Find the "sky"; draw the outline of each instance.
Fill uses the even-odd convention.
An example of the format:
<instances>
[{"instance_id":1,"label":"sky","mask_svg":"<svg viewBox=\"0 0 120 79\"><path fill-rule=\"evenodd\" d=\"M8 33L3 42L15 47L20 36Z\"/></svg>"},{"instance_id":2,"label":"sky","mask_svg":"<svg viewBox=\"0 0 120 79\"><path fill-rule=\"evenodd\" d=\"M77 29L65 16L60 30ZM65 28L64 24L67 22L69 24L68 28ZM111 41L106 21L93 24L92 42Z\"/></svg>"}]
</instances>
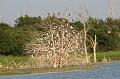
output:
<instances>
[{"instance_id":1,"label":"sky","mask_svg":"<svg viewBox=\"0 0 120 79\"><path fill-rule=\"evenodd\" d=\"M103 19L107 17L109 13L109 7L108 9L109 4L109 0L0 0L0 21L7 22L7 23L11 23L13 24L15 19L16 19L21 16L26 15L26 14L32 16L37 16L46 17L48 12L52 14L52 13L56 13L61 12L62 14L62 16L67 17L66 14L67 13L71 13L71 18L77 19L78 17L78 15L83 9L84 8L88 9L88 11L91 17L92 16L102 18L103 18ZM117 2L120 3L120 1ZM119 7L120 9L120 6Z\"/></svg>"}]
</instances>

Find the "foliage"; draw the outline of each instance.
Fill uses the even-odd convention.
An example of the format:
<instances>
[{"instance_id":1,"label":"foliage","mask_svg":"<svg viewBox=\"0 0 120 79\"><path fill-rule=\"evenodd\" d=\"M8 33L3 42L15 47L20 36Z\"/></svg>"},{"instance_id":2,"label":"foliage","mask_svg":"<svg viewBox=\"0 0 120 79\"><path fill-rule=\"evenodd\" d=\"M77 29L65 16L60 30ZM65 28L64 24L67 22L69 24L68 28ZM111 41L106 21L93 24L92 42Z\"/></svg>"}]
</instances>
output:
<instances>
[{"instance_id":1,"label":"foliage","mask_svg":"<svg viewBox=\"0 0 120 79\"><path fill-rule=\"evenodd\" d=\"M87 48L91 50L91 47L89 41L89 37L95 38L94 37L95 34L97 37L97 44L98 42L97 47L97 51L106 51L119 50L120 48L120 20L118 19L107 18L106 20L101 20L103 19L89 17L89 18L86 23L86 26L89 27L88 34L88 42L87 40L88 44L88 47L90 48ZM78 22L74 22L75 27L81 26L80 24L81 24L79 21ZM82 28L80 27L77 29Z\"/></svg>"},{"instance_id":2,"label":"foliage","mask_svg":"<svg viewBox=\"0 0 120 79\"><path fill-rule=\"evenodd\" d=\"M18 27L22 27L32 30L45 31L45 30L44 26L43 28L44 22L40 16L38 17L31 17L27 15L23 16L22 16L15 20L16 24L15 25L16 29Z\"/></svg>"},{"instance_id":3,"label":"foliage","mask_svg":"<svg viewBox=\"0 0 120 79\"><path fill-rule=\"evenodd\" d=\"M29 37L30 34L28 30L26 31L25 29L21 28L14 28L4 23L0 23L0 54L5 55L23 55L25 43L30 40L29 38L30 36Z\"/></svg>"},{"instance_id":4,"label":"foliage","mask_svg":"<svg viewBox=\"0 0 120 79\"><path fill-rule=\"evenodd\" d=\"M5 54L5 55L10 53L10 51L13 52L15 47L15 33L13 28L8 25L4 23L1 23L0 26L0 38L1 36L0 43L0 52L1 54Z\"/></svg>"},{"instance_id":5,"label":"foliage","mask_svg":"<svg viewBox=\"0 0 120 79\"><path fill-rule=\"evenodd\" d=\"M0 23L0 54L7 55L24 55L25 53L25 48L26 43L29 43L34 38L34 34L32 33L36 32L36 33L38 32L42 34L47 34L52 27L53 29L53 26L60 26L61 22L62 24L62 20L63 20L70 25L68 26L73 26L74 31L77 32L81 32L79 31L83 30L83 25L80 21L72 22L72 23L67 20L68 19L63 18L59 18L55 16L49 16L45 18L41 18L40 16L36 17L32 17L27 15L23 16L22 16L15 20L15 25L12 27L9 25L5 23ZM120 19L105 18L107 19L105 20L104 20L97 18L89 17L85 24L89 29L87 33L88 34L87 39L88 46L87 46L90 51L92 50L89 41L89 37L94 38L94 35L98 36L97 37L97 51L101 51L118 50L120 49Z\"/></svg>"}]
</instances>

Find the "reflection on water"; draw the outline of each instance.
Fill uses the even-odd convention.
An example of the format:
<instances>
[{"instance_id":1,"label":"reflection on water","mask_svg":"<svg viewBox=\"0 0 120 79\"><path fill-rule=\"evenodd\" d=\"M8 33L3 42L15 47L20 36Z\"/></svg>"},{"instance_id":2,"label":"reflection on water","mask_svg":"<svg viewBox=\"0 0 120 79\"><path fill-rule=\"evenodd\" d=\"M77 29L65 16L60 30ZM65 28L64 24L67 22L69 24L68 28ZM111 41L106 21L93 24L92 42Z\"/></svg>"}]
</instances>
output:
<instances>
[{"instance_id":1,"label":"reflection on water","mask_svg":"<svg viewBox=\"0 0 120 79\"><path fill-rule=\"evenodd\" d=\"M4 77L0 77L0 79L120 79L120 62L114 62L111 64L106 64L101 67L102 68L96 69L85 71L76 71L68 72L54 73L42 74L26 75L18 76Z\"/></svg>"}]
</instances>

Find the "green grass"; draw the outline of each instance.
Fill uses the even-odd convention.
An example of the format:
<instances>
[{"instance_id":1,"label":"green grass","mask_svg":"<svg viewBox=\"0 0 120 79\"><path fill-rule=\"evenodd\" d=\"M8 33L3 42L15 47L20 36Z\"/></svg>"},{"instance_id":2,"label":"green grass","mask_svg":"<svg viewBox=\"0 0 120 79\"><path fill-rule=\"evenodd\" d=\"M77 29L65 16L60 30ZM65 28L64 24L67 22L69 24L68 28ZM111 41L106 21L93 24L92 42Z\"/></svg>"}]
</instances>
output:
<instances>
[{"instance_id":1,"label":"green grass","mask_svg":"<svg viewBox=\"0 0 120 79\"><path fill-rule=\"evenodd\" d=\"M17 64L21 62L28 62L29 60L29 56L0 56L0 63L4 64L8 64L13 61ZM100 61L105 57L108 59L115 60L120 60L120 51L111 51L107 52L98 52L97 55L97 60ZM93 59L93 56L90 58Z\"/></svg>"},{"instance_id":2,"label":"green grass","mask_svg":"<svg viewBox=\"0 0 120 79\"><path fill-rule=\"evenodd\" d=\"M27 74L40 73L55 72L69 71L72 70L86 70L90 69L95 68L97 63L94 65L90 64L83 66L73 66L58 68L46 68L32 69L16 69L6 70L0 69L0 76L13 75ZM8 64L13 61L16 63L24 62L28 62L29 60L29 56L0 56L0 63L4 64ZM114 61L115 60L120 60L120 51L111 51L107 52L98 52L97 55L97 60L99 61L103 61L101 60L105 57L108 59L110 59ZM93 56L90 58L93 59Z\"/></svg>"},{"instance_id":3,"label":"green grass","mask_svg":"<svg viewBox=\"0 0 120 79\"><path fill-rule=\"evenodd\" d=\"M26 62L29 61L29 56L0 56L0 63L3 64L8 64L13 61L18 64L18 63L22 62Z\"/></svg>"},{"instance_id":4,"label":"green grass","mask_svg":"<svg viewBox=\"0 0 120 79\"><path fill-rule=\"evenodd\" d=\"M87 65L83 66L73 66L58 68L38 68L34 69L36 68L32 69L0 69L0 76L5 76L14 75L29 74L40 73L55 72L69 71L72 70L86 70L91 69L95 67L94 65ZM8 64L12 61L16 62L14 63L19 63L23 61L26 62L30 61L29 60L29 56L0 56L0 63L4 64Z\"/></svg>"},{"instance_id":5,"label":"green grass","mask_svg":"<svg viewBox=\"0 0 120 79\"><path fill-rule=\"evenodd\" d=\"M111 51L107 52L98 52L97 55L97 59L98 61L102 61L102 60L104 57L113 61L118 60L120 60L120 51ZM93 60L93 55L92 58Z\"/></svg>"}]
</instances>

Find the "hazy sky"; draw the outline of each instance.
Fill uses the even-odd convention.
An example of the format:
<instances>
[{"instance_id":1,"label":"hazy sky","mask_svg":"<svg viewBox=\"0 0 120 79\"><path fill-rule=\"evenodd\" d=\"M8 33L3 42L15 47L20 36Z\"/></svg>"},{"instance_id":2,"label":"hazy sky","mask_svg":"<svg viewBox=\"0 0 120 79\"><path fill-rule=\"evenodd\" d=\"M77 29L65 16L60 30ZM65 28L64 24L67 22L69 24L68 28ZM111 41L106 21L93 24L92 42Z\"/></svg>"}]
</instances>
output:
<instances>
[{"instance_id":1,"label":"hazy sky","mask_svg":"<svg viewBox=\"0 0 120 79\"><path fill-rule=\"evenodd\" d=\"M9 19L13 24L13 21L17 18L22 15L28 14L29 15L36 16L40 16L44 17L46 16L48 12L52 13L56 12L54 13L60 12L64 13L65 12L71 12L72 16L74 16L76 18L81 9L81 6L85 6L89 11L90 15L102 18L104 18L108 16L108 3L109 5L108 1L110 0L0 0L0 20L2 19L3 21L8 22L9 22Z\"/></svg>"}]
</instances>

